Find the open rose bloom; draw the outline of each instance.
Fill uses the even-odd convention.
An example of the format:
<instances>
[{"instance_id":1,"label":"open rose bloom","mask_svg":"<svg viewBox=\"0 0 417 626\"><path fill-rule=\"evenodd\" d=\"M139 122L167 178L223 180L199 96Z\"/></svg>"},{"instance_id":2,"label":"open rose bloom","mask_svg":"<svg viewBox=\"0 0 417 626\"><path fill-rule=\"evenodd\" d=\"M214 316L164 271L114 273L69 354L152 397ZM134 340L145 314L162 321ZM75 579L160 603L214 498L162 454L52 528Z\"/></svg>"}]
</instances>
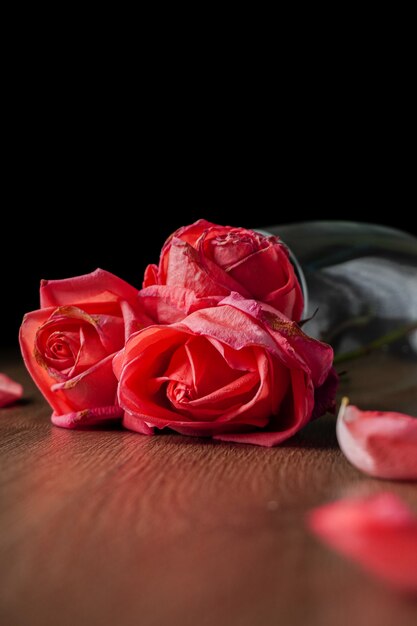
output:
<instances>
[{"instance_id":1,"label":"open rose bloom","mask_svg":"<svg viewBox=\"0 0 417 626\"><path fill-rule=\"evenodd\" d=\"M292 320L299 321L303 311L304 302L301 288L287 250L283 243L275 236L265 236L251 230L215 225L203 219L179 229L170 237L162 248L159 265L149 265L146 270L141 296L148 314L158 323L176 322L186 315L198 309L212 306L234 291L247 299L254 299L272 306Z\"/></svg>"},{"instance_id":2,"label":"open rose bloom","mask_svg":"<svg viewBox=\"0 0 417 626\"><path fill-rule=\"evenodd\" d=\"M117 381L113 373L112 360L116 352L122 348L128 336L141 327L137 310L137 290L116 276L102 270L97 270L91 274L63 280L43 281L40 290L41 308L25 316L20 333L21 349L25 363L33 379L53 409L52 422L57 425L67 427L85 426L121 417L122 412L116 401Z\"/></svg>"},{"instance_id":3,"label":"open rose bloom","mask_svg":"<svg viewBox=\"0 0 417 626\"><path fill-rule=\"evenodd\" d=\"M152 434L155 429L169 428L184 435L211 436L217 439L270 446L276 445L294 434L311 419L333 407L337 378L332 370L333 352L329 346L307 337L297 325L271 307L244 298L235 293L220 302L217 306L196 311L177 324L151 326L131 336L123 350L114 358L114 370L119 381L118 396L119 404L125 410L123 426L144 434Z\"/></svg>"}]
</instances>

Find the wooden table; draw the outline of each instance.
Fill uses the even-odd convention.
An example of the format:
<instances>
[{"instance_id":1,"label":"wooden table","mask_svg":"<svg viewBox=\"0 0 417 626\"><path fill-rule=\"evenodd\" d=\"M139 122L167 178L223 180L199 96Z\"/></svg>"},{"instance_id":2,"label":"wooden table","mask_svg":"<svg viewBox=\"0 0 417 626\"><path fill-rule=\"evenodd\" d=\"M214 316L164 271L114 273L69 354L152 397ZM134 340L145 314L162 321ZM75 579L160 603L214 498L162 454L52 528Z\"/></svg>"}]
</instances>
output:
<instances>
[{"instance_id":1,"label":"wooden table","mask_svg":"<svg viewBox=\"0 0 417 626\"><path fill-rule=\"evenodd\" d=\"M407 601L381 586L348 562L320 545L305 529L305 513L314 506L350 494L394 490L417 510L417 484L373 480L359 473L340 455L335 436L335 418L328 416L314 422L292 440L275 449L220 443L172 435L149 437L113 429L79 432L62 430L50 425L48 408L20 365L19 360L0 363L0 368L25 384L25 402L0 411L0 622L2 626L140 626L179 625L253 626L402 625L417 625L417 602ZM417 412L417 377L414 364L398 358L395 385L384 352L351 363L343 387L359 405L387 405Z\"/></svg>"}]
</instances>

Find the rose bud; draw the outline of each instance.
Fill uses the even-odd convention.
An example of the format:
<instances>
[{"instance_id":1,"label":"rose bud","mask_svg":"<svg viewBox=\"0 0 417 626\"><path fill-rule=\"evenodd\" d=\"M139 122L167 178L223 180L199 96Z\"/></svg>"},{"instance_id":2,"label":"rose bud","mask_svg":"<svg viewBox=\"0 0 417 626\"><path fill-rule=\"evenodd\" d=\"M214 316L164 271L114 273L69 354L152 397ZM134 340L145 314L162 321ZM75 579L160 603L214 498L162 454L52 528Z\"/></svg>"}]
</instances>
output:
<instances>
[{"instance_id":1,"label":"rose bud","mask_svg":"<svg viewBox=\"0 0 417 626\"><path fill-rule=\"evenodd\" d=\"M247 229L216 225L205 220L199 220L193 224L181 228L168 238L161 251L159 266L149 265L146 270L141 293L148 314L158 323L172 323L198 309L213 305L232 292L236 292L249 299L255 299L270 305L298 323L302 315L304 304L302 291L286 247L277 237L264 235Z\"/></svg>"}]
</instances>

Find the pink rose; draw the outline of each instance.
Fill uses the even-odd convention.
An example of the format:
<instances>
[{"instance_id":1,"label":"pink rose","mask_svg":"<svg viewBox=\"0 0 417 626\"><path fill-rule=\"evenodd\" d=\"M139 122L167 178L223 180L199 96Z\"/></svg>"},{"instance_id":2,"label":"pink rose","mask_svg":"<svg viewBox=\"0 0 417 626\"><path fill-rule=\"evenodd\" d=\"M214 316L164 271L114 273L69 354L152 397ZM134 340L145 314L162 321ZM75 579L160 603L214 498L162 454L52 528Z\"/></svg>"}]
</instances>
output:
<instances>
[{"instance_id":1,"label":"pink rose","mask_svg":"<svg viewBox=\"0 0 417 626\"><path fill-rule=\"evenodd\" d=\"M113 274L98 269L91 274L63 280L42 281L40 291L41 309L25 315L20 332L20 344L26 366L35 382L53 409L52 422L59 426L70 428L95 424L110 419L121 417L122 412L116 401L117 382L112 369L113 355L122 348L127 337L140 328L137 312L137 290Z\"/></svg>"},{"instance_id":2,"label":"pink rose","mask_svg":"<svg viewBox=\"0 0 417 626\"><path fill-rule=\"evenodd\" d=\"M125 410L123 426L144 434L153 434L155 428L169 428L185 435L212 436L217 439L270 446L276 445L294 434L312 418L334 407L336 377L332 368L333 352L331 347L306 336L297 325L267 305L244 299L234 292L216 307L196 311L178 323L167 326L151 326L131 336L123 350L114 358L114 370L119 381L118 396L120 406Z\"/></svg>"},{"instance_id":3,"label":"pink rose","mask_svg":"<svg viewBox=\"0 0 417 626\"><path fill-rule=\"evenodd\" d=\"M255 299L270 305L291 319L299 321L303 311L303 295L286 247L274 236L267 237L251 230L215 225L203 219L179 229L166 241L161 252L159 266L151 265L146 268L141 296L144 300L147 312L159 323L168 323L178 321L186 315L198 309L215 304L233 291L249 299Z\"/></svg>"},{"instance_id":4,"label":"pink rose","mask_svg":"<svg viewBox=\"0 0 417 626\"><path fill-rule=\"evenodd\" d=\"M11 404L15 402L21 398L23 394L23 389L21 385L10 378L6 375L0 372L0 408Z\"/></svg>"}]
</instances>

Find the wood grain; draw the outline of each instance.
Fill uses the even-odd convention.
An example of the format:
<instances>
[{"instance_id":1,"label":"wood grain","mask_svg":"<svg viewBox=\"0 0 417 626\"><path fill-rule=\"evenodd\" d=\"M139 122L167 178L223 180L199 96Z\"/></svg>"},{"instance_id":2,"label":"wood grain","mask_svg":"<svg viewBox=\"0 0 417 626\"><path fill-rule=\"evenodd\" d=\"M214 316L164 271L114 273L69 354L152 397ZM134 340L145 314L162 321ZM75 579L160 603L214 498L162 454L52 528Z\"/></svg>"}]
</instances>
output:
<instances>
[{"instance_id":1,"label":"wood grain","mask_svg":"<svg viewBox=\"0 0 417 626\"><path fill-rule=\"evenodd\" d=\"M288 443L274 449L219 443L167 434L151 438L117 430L66 431L53 427L49 421L49 410L18 362L7 359L0 365L0 369L22 381L26 391L24 403L0 412L0 623L5 626L82 626L237 625L327 626L344 624L390 626L395 623L405 626L417 624L417 605L386 590L351 564L319 545L305 529L305 513L312 507L350 493L375 492L390 489L402 496L417 511L417 485L374 480L359 473L341 456L335 437L335 419L329 416L316 421ZM392 359L380 352L350 366L342 388L359 404L417 411L417 375L415 363L398 358L393 381Z\"/></svg>"}]
</instances>

